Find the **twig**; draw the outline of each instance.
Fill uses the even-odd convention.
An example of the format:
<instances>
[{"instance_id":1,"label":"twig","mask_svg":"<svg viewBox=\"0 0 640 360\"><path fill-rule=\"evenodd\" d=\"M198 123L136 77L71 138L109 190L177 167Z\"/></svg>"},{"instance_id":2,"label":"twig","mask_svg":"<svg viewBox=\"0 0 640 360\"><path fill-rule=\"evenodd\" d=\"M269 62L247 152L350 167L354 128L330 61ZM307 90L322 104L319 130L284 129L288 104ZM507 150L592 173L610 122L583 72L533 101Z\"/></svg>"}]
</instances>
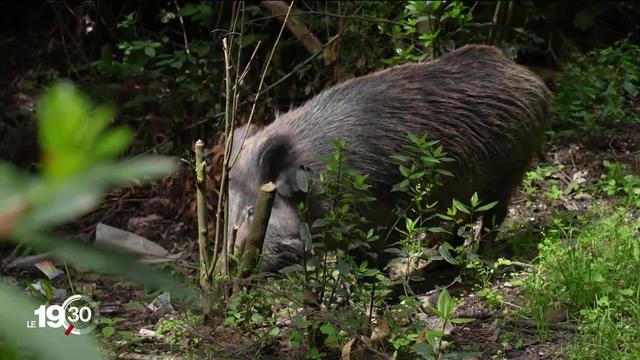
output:
<instances>
[{"instance_id":1,"label":"twig","mask_svg":"<svg viewBox=\"0 0 640 360\"><path fill-rule=\"evenodd\" d=\"M343 19L358 20L367 22L382 23L386 23L392 25L407 25L400 21L396 21L387 19L361 15L346 15L327 12L319 11L310 10L304 11L296 12L296 14L301 15L309 14L340 18ZM253 19L250 23L258 22L258 21L281 17L281 15L271 15Z\"/></svg>"},{"instance_id":2,"label":"twig","mask_svg":"<svg viewBox=\"0 0 640 360\"><path fill-rule=\"evenodd\" d=\"M76 294L76 293L73 286L73 282L72 282L68 266L66 261L64 261L64 265L65 271L67 278L67 280L69 284L70 290L72 294Z\"/></svg>"},{"instance_id":3,"label":"twig","mask_svg":"<svg viewBox=\"0 0 640 360\"><path fill-rule=\"evenodd\" d=\"M256 45L252 54L248 62L238 80L234 86L234 92L236 91L237 87L243 83L245 78L248 73L250 66L254 59L257 52L257 51L262 43L261 39ZM240 55L238 55L238 62L239 64Z\"/></svg>"},{"instance_id":4,"label":"twig","mask_svg":"<svg viewBox=\"0 0 640 360\"><path fill-rule=\"evenodd\" d=\"M283 32L285 26L289 17L292 8L295 2L293 0L290 5L273 47L266 64L264 69L259 83L258 90L256 97L254 100L247 124L240 145L236 154L234 158L229 167L232 168L237 160L242 149L248 133L258 101L267 71ZM229 142L232 142L232 139L228 139Z\"/></svg>"},{"instance_id":5,"label":"twig","mask_svg":"<svg viewBox=\"0 0 640 360\"><path fill-rule=\"evenodd\" d=\"M222 249L224 262L223 273L229 274L229 256L227 227L228 223L228 216L227 211L228 205L226 188L228 184L229 161L231 150L231 141L228 139L233 139L235 110L237 106L236 96L232 96L231 89L231 81L230 72L231 68L230 51L233 41L237 23L238 16L241 11L241 7L236 7L235 2L232 11L234 15L231 27L229 30L229 35L223 39L223 49L225 69L225 101L224 124L224 133L227 139L225 145L222 174L219 187L217 208L216 212L215 247L219 249L221 237L222 239ZM210 267L207 272L210 276L216 268L219 256L216 256L212 259ZM236 73L236 86L237 84L237 71Z\"/></svg>"},{"instance_id":6,"label":"twig","mask_svg":"<svg viewBox=\"0 0 640 360\"><path fill-rule=\"evenodd\" d=\"M311 55L306 59L302 62L297 65L288 73L279 78L277 81L266 87L257 93L255 99L271 90L275 87L279 85L295 74L303 67L309 63L318 56L323 53L324 48L329 45L341 35L339 34L330 39L326 44L323 45L323 49L315 53ZM185 127L186 130L191 129L198 126L211 121L211 118L207 118L191 124ZM171 140L169 137L165 142L159 144L148 150L142 154L146 154L161 146L165 144ZM215 119L224 116L224 112L221 112L212 116ZM243 105L249 102L246 100L237 104L239 105Z\"/></svg>"},{"instance_id":7,"label":"twig","mask_svg":"<svg viewBox=\"0 0 640 360\"><path fill-rule=\"evenodd\" d=\"M69 54L65 38L65 28L62 17L61 16L59 12L60 11L56 11L57 18L60 23L59 28L60 26L60 34L62 45L63 51L67 60L69 67L69 68L76 76L80 76L78 71L72 62L70 54Z\"/></svg>"},{"instance_id":8,"label":"twig","mask_svg":"<svg viewBox=\"0 0 640 360\"><path fill-rule=\"evenodd\" d=\"M223 40L223 48L225 64L225 92L226 96L225 107L225 132L228 136L225 148L225 153L218 197L218 201L216 217L216 225L215 246L217 249L220 245L221 235L222 237L222 250L224 253L224 270L228 275L228 255L226 231L224 220L226 203L226 189L229 166L228 165L231 139L233 139L233 127L231 123L231 105L232 97L231 95L229 50L226 36ZM208 273L212 273L217 261L217 257L212 260Z\"/></svg>"},{"instance_id":9,"label":"twig","mask_svg":"<svg viewBox=\"0 0 640 360\"><path fill-rule=\"evenodd\" d=\"M276 86L280 84L286 80L290 77L298 72L298 70L310 62L319 55L323 53L323 49L332 43L337 39L338 40L340 33L332 38L324 45L322 49L317 52L313 54L301 63L297 65L293 70L281 77L275 82L264 89L257 95L261 95L267 92Z\"/></svg>"},{"instance_id":10,"label":"twig","mask_svg":"<svg viewBox=\"0 0 640 360\"><path fill-rule=\"evenodd\" d=\"M181 10L179 5L177 1L173 1L176 8L179 21L181 25L184 43L186 55L190 55L190 51L188 41L186 30L183 18L180 14Z\"/></svg>"},{"instance_id":11,"label":"twig","mask_svg":"<svg viewBox=\"0 0 640 360\"><path fill-rule=\"evenodd\" d=\"M210 259L209 242L207 226L206 186L205 176L206 162L204 159L204 142L201 140L197 140L194 147L195 157L196 187L196 201L197 215L198 237L199 256L200 264L200 286L205 289L209 286L209 280L208 271ZM214 259L217 255L217 246L214 250Z\"/></svg>"}]
</instances>

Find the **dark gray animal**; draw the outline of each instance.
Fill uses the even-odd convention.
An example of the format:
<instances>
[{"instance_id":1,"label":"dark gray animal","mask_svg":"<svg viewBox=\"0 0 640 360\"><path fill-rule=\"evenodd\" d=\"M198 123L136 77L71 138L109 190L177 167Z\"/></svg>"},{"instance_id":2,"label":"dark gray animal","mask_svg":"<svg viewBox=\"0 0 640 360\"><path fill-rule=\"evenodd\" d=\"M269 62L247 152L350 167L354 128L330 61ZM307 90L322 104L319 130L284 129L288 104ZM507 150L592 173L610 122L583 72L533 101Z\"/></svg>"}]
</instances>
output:
<instances>
[{"instance_id":1,"label":"dark gray animal","mask_svg":"<svg viewBox=\"0 0 640 360\"><path fill-rule=\"evenodd\" d=\"M429 138L439 140L445 151L455 160L449 169L455 176L434 198L447 206L453 198L467 201L477 191L482 202L499 201L493 212L496 224L500 224L505 217L511 192L520 182L528 164L541 148L548 110L550 94L542 80L529 70L504 57L497 48L470 44L428 63L401 65L350 80L325 90L297 109L278 116L274 122L261 129L236 128L233 145L235 155L246 132L246 137L239 156L230 172L229 195L229 227L249 223L259 184L272 180L277 186L277 195L267 231L261 259L261 268L265 271L273 271L300 259L302 246L299 237L299 222L296 207L301 197L294 178L299 165L304 165L317 174L323 170L323 162L332 151L331 138L343 138L359 160L350 166L368 176L368 181L377 200L375 208L370 215L374 222L389 218L396 203L397 193L390 194L391 187L402 179L397 167L389 157L402 152L408 133L427 134ZM316 203L314 216L322 215L322 206Z\"/></svg>"}]
</instances>

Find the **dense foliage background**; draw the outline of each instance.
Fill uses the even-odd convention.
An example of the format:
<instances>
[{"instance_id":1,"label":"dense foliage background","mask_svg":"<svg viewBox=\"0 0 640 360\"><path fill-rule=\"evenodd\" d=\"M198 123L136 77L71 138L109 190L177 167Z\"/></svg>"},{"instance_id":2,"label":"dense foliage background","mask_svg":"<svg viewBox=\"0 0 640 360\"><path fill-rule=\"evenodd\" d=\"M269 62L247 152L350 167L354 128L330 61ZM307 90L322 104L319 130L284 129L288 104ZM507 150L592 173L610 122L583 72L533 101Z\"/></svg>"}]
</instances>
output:
<instances>
[{"instance_id":1,"label":"dense foliage background","mask_svg":"<svg viewBox=\"0 0 640 360\"><path fill-rule=\"evenodd\" d=\"M7 158L28 166L37 153L33 139L33 98L42 88L58 78L71 78L97 102L112 101L119 110L118 122L128 124L135 130L136 142L130 153L148 151L181 154L194 138L199 137L215 141L224 107L223 57L221 39L229 33L239 2L167 2L159 1L87 2L5 2L0 5L3 19L0 25L2 33L0 73L3 92L0 149ZM308 47L289 31L284 31L265 79L264 95L257 107L257 122L269 122L277 111L283 111L302 102L329 85L388 66L409 61L422 61L467 43L487 43L499 46L520 63L532 66L548 80L555 79L555 73L576 54L608 46L622 39L637 43L639 6L634 2L569 1L565 2L484 2L464 1L442 2L344 2L300 1L295 4L292 15L307 28L314 40ZM240 123L244 119L255 96L262 71L282 23L270 9L259 3L247 3L234 31L239 33L242 69L260 42L240 92ZM603 72L582 81L609 83ZM573 84L601 90L597 84ZM637 53L627 55L632 64ZM616 61L598 58L600 62Z\"/></svg>"}]
</instances>

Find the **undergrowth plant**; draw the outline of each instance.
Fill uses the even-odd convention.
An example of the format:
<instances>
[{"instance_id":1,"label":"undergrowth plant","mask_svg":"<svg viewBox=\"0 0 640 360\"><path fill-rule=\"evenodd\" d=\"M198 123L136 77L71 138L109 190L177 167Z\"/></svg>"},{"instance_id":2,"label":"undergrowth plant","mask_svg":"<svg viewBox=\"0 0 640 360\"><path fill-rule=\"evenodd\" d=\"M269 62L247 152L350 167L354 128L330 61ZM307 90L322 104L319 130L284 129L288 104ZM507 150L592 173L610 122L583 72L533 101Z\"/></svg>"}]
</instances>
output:
<instances>
[{"instance_id":1,"label":"undergrowth plant","mask_svg":"<svg viewBox=\"0 0 640 360\"><path fill-rule=\"evenodd\" d=\"M408 1L405 6L402 25L393 25L390 34L395 44L395 55L382 61L387 64L395 64L409 62L417 62L434 59L443 53L453 50L457 47L454 39L456 35L470 31L469 25L473 22L472 10L462 1Z\"/></svg>"},{"instance_id":2,"label":"undergrowth plant","mask_svg":"<svg viewBox=\"0 0 640 360\"><path fill-rule=\"evenodd\" d=\"M577 57L574 62L566 64L556 82L557 88L555 94L553 108L554 130L557 135L582 135L595 136L611 130L618 125L638 122L639 118L633 104L637 100L640 84L640 46L627 39L619 42L612 46L598 50L594 50Z\"/></svg>"},{"instance_id":3,"label":"undergrowth plant","mask_svg":"<svg viewBox=\"0 0 640 360\"><path fill-rule=\"evenodd\" d=\"M322 358L334 356L360 336L369 337L373 344L390 343L397 358L439 359L449 350L451 343L446 338L443 328L429 329L417 313L438 317L444 327L467 321L451 316L458 303L444 290L440 295L437 306L429 309L410 289L408 281L419 260L452 262L459 265L475 254L478 238L476 224L466 224L463 219L488 210L495 204L480 204L477 193L473 195L468 206L456 200L447 214L439 214L429 198L443 183L443 177L452 176L442 165L451 161L436 141L430 141L425 137L410 135L403 155L394 156L404 179L393 189L409 199L398 212L405 227L397 226L389 231L398 231L399 239L392 254L411 263L402 281L407 285L398 302L391 300L393 281L381 270L374 254L381 236L363 214L374 198L370 195L367 177L354 171L349 164L356 160L348 151L348 144L341 140L333 140L334 151L327 160L325 170L316 178L305 167L298 170L296 178L298 187L308 195L299 205L300 235L304 256L301 262L279 270L284 277L267 279L265 285L244 289L230 300L224 321L227 326L238 327L254 334L256 327L263 329L257 337L265 346L276 337L284 336L290 348L303 350L308 358ZM445 228L459 229L456 235L464 240L462 245L439 247L439 243L427 239L430 235L448 232ZM311 193L327 207L326 214L311 224L309 218ZM276 325L285 319L289 325L284 330ZM452 224L441 227L435 226L438 222Z\"/></svg>"},{"instance_id":4,"label":"undergrowth plant","mask_svg":"<svg viewBox=\"0 0 640 360\"><path fill-rule=\"evenodd\" d=\"M604 160L603 164L607 171L604 175L603 173L599 182L600 189L608 196L617 196L622 198L627 206L640 209L640 176L630 173L629 166L623 163Z\"/></svg>"},{"instance_id":5,"label":"undergrowth plant","mask_svg":"<svg viewBox=\"0 0 640 360\"><path fill-rule=\"evenodd\" d=\"M578 319L580 335L570 348L569 353L573 359L634 359L640 356L638 320L638 300L640 296L640 245L639 237L640 221L623 207L608 212L596 207L588 214L581 216L572 224L556 218L555 224L545 232L545 238L539 247L540 251L536 271L528 276L524 282L525 293L530 303L530 315L537 321L542 338L547 335L548 309L566 310L570 318Z\"/></svg>"}]
</instances>

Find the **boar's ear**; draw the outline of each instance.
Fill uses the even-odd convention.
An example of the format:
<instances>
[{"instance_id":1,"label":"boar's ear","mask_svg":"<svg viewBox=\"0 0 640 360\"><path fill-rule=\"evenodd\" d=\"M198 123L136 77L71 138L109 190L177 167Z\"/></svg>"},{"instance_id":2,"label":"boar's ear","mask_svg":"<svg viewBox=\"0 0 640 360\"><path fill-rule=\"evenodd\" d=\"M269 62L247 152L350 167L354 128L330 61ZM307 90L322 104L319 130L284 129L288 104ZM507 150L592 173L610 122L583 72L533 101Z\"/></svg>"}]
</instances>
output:
<instances>
[{"instance_id":1,"label":"boar's ear","mask_svg":"<svg viewBox=\"0 0 640 360\"><path fill-rule=\"evenodd\" d=\"M259 163L260 182L263 183L270 181L276 184L278 193L285 197L290 197L299 191L296 182L297 157L294 150L291 136L279 135L281 136L275 136L267 140L264 145L260 154Z\"/></svg>"}]
</instances>

